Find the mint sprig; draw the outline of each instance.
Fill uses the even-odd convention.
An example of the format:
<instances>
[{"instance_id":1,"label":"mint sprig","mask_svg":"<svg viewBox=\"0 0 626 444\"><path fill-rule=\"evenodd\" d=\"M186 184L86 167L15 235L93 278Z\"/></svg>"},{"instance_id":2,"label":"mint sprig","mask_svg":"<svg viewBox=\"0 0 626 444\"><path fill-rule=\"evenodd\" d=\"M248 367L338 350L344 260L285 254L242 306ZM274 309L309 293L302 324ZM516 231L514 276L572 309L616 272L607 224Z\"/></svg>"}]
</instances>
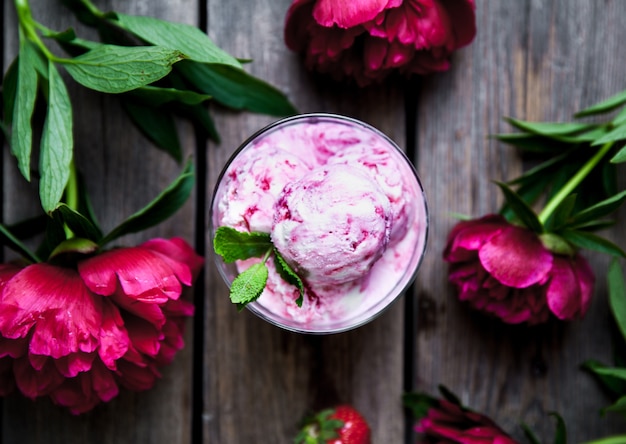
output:
<instances>
[{"instance_id":1,"label":"mint sprig","mask_svg":"<svg viewBox=\"0 0 626 444\"><path fill-rule=\"evenodd\" d=\"M268 271L266 263L269 257L273 254L276 268L282 279L298 288L300 293L296 303L300 308L303 302L304 290L303 282L275 248L268 233L258 232L243 232L227 226L217 228L213 241L214 250L226 263L230 263L255 257L262 257L262 262L253 265L241 273L233 280L230 290L230 299L241 310L245 305L258 299L266 286L268 275Z\"/></svg>"}]
</instances>

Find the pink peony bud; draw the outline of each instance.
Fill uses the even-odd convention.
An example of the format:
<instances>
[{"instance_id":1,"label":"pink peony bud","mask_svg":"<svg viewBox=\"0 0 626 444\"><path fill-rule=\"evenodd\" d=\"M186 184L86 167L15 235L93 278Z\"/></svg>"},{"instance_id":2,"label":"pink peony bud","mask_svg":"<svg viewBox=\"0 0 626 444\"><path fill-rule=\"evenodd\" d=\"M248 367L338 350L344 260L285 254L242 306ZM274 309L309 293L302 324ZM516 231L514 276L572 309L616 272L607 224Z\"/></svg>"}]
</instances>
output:
<instances>
[{"instance_id":1,"label":"pink peony bud","mask_svg":"<svg viewBox=\"0 0 626 444\"><path fill-rule=\"evenodd\" d=\"M72 266L63 266L50 263L37 263L20 268L9 264L0 264L0 396L5 394L15 385L29 399L46 396L76 414L86 412L101 402L109 401L118 394L119 385L136 391L151 388L160 374L158 369L172 361L175 353L183 347L183 320L194 313L193 304L180 299L183 286L191 286L204 262L182 238L168 239L154 239L136 247L115 249L82 259Z\"/></svg>"},{"instance_id":2,"label":"pink peony bud","mask_svg":"<svg viewBox=\"0 0 626 444\"><path fill-rule=\"evenodd\" d=\"M546 248L537 234L525 228L513 225L499 215L489 215L480 219L460 222L452 228L443 254L444 260L450 263L449 281L457 287L459 300L466 301L474 308L501 318L504 322L536 324L547 321L551 314L562 320L568 320L583 316L589 307L595 279L593 272L584 258L577 253L571 256L554 253Z\"/></svg>"},{"instance_id":3,"label":"pink peony bud","mask_svg":"<svg viewBox=\"0 0 626 444\"><path fill-rule=\"evenodd\" d=\"M445 399L439 399L435 406L429 408L425 416L421 418L415 427L416 432L423 434L431 442L445 444L518 444L489 418L483 415L464 408Z\"/></svg>"},{"instance_id":4,"label":"pink peony bud","mask_svg":"<svg viewBox=\"0 0 626 444\"><path fill-rule=\"evenodd\" d=\"M450 65L449 59L452 52L472 41L476 32L474 0L447 1L443 0L294 0L287 13L285 28L285 42L290 49L305 53L307 68L330 74L335 78L353 77L361 87L384 78L394 70L407 74L423 74L447 70Z\"/></svg>"}]
</instances>

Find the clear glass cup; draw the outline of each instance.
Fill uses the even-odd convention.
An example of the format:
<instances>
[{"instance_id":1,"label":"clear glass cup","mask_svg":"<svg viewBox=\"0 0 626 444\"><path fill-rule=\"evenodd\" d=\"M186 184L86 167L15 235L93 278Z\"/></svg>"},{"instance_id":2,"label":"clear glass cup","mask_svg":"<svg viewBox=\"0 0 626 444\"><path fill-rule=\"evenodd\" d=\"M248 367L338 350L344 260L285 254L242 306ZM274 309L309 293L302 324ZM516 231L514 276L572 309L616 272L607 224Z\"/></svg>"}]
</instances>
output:
<instances>
[{"instance_id":1,"label":"clear glass cup","mask_svg":"<svg viewBox=\"0 0 626 444\"><path fill-rule=\"evenodd\" d=\"M236 150L224 167L218 179L212 199L209 222L212 240L218 227L224 225L245 231L271 232L278 197L286 184L295 182L313 170L321 168L359 168L388 199L391 228L384 252L361 277L347 282L325 281L318 279L311 283L304 277L306 291L302 307L296 306L297 289L284 281L275 271L271 256L267 263L270 273L264 294L246 307L264 320L290 331L314 334L331 334L354 329L376 318L400 296L414 280L425 251L428 231L428 213L425 195L415 168L399 147L383 133L366 123L345 116L323 113L295 115L275 122L255 133ZM215 259L219 272L229 287L240 271L261 259L253 259L227 264L215 253ZM348 179L344 187L353 186Z\"/></svg>"}]
</instances>

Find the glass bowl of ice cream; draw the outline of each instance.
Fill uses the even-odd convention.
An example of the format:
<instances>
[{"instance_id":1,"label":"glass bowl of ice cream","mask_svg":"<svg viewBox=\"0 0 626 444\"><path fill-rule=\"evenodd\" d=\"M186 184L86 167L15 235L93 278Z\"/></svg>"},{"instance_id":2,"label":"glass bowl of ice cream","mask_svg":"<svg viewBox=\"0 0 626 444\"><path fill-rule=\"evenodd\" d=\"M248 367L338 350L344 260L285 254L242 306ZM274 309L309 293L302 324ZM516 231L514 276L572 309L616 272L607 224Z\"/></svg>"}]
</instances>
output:
<instances>
[{"instance_id":1,"label":"glass bowl of ice cream","mask_svg":"<svg viewBox=\"0 0 626 444\"><path fill-rule=\"evenodd\" d=\"M325 334L350 330L371 321L392 304L414 280L425 251L428 228L428 214L425 195L415 168L398 146L382 132L363 122L340 115L317 113L297 115L277 121L256 133L239 147L222 170L213 194L210 216L210 234L213 239L222 226L240 233L261 233L273 247L264 255L225 262L222 256L215 255L219 272L233 292L233 282L255 264L262 263L267 270L266 281L260 296L245 306L256 315L282 328L302 333ZM297 285L285 277L285 264L300 278Z\"/></svg>"}]
</instances>

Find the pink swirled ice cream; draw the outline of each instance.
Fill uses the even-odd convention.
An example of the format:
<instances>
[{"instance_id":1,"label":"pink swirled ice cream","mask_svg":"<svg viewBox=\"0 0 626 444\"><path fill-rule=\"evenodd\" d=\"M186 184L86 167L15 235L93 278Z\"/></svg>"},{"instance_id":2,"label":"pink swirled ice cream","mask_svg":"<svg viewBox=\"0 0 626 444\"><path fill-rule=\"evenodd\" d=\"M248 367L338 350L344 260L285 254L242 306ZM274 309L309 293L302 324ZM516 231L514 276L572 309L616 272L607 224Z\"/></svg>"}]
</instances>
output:
<instances>
[{"instance_id":1,"label":"pink swirled ice cream","mask_svg":"<svg viewBox=\"0 0 626 444\"><path fill-rule=\"evenodd\" d=\"M325 333L348 330L369 321L391 304L413 279L424 252L427 234L427 210L423 191L412 165L395 144L381 133L365 123L341 116L325 114L308 114L282 120L262 130L242 145L224 168L213 197L211 218L212 230L225 225L241 231L270 233L273 246L304 282L304 296L300 307L297 303L300 289L282 279L271 259L266 263L269 269L267 283L260 297L247 306L259 316L282 327L300 332ZM237 262L235 270L218 261L223 276L230 283L236 275L262 259L252 258Z\"/></svg>"}]
</instances>

